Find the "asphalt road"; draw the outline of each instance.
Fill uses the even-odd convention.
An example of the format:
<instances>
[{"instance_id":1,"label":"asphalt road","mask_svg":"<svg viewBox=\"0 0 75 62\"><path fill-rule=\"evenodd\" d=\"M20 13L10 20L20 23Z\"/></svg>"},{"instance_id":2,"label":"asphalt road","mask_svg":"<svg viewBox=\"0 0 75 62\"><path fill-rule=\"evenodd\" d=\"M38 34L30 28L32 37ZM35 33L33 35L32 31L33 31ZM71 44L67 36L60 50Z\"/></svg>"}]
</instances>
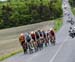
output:
<instances>
[{"instance_id":1,"label":"asphalt road","mask_svg":"<svg viewBox=\"0 0 75 62\"><path fill-rule=\"evenodd\" d=\"M66 15L64 15L65 12L63 12L63 16L64 14L63 21L64 21L63 24L62 28L56 33L56 45L55 46L49 45L51 46L46 47L42 50L32 54L28 54L24 55L23 53L18 54L3 61L1 62L75 62L75 38L71 39L73 38L69 37L68 32L69 28L71 25L65 21L69 20L68 19L68 16ZM63 0L62 3L63 7L64 6L64 1L67 6L67 9L65 9L63 8L63 11L68 11L69 14L70 12L71 18L72 16L74 20L75 20L70 8L68 1L69 0Z\"/></svg>"},{"instance_id":2,"label":"asphalt road","mask_svg":"<svg viewBox=\"0 0 75 62\"><path fill-rule=\"evenodd\" d=\"M52 21L45 21L47 22L43 22L29 25L17 27L15 27L7 29L0 30L0 57L13 52L14 51L21 49L22 49L20 44L18 40L19 34L23 32L27 32L38 29L42 29L46 30L44 29L49 29L49 28L54 26L54 22ZM48 26L48 27L47 28L47 26ZM44 27L45 27L46 28L44 28Z\"/></svg>"}]
</instances>

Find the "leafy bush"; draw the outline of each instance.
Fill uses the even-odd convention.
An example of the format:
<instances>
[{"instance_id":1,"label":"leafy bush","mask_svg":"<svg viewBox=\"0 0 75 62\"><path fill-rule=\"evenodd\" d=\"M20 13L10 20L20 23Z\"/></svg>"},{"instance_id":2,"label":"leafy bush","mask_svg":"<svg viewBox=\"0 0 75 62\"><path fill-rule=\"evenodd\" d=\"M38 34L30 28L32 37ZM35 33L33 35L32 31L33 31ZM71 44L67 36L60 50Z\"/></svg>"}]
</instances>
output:
<instances>
[{"instance_id":1,"label":"leafy bush","mask_svg":"<svg viewBox=\"0 0 75 62\"><path fill-rule=\"evenodd\" d=\"M0 28L2 29L3 28L7 28L17 26L30 24L44 21L54 19L61 17L62 13L61 6L61 0L50 0L52 1L48 0L10 0L7 2L2 3L4 2L0 2L0 10L1 8L0 13L0 21L3 21L1 22L0 23Z\"/></svg>"},{"instance_id":2,"label":"leafy bush","mask_svg":"<svg viewBox=\"0 0 75 62\"><path fill-rule=\"evenodd\" d=\"M75 7L75 0L69 0L70 3L72 7Z\"/></svg>"}]
</instances>

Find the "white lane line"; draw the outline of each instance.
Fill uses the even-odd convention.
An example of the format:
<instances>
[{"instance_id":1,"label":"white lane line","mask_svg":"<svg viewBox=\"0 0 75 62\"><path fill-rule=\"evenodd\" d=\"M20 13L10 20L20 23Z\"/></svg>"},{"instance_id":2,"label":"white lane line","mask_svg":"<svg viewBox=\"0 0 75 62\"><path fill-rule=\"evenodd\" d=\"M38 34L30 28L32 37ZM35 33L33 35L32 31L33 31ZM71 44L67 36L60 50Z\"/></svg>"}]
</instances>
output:
<instances>
[{"instance_id":1,"label":"white lane line","mask_svg":"<svg viewBox=\"0 0 75 62\"><path fill-rule=\"evenodd\" d=\"M50 60L49 62L53 62L56 57L60 51L64 44L68 39L67 37L66 39L59 47L56 52Z\"/></svg>"},{"instance_id":2,"label":"white lane line","mask_svg":"<svg viewBox=\"0 0 75 62\"><path fill-rule=\"evenodd\" d=\"M60 51L64 44L68 39L67 37L65 41L63 41L63 42L59 47L56 52L50 60L49 62L53 62L55 58Z\"/></svg>"}]
</instances>

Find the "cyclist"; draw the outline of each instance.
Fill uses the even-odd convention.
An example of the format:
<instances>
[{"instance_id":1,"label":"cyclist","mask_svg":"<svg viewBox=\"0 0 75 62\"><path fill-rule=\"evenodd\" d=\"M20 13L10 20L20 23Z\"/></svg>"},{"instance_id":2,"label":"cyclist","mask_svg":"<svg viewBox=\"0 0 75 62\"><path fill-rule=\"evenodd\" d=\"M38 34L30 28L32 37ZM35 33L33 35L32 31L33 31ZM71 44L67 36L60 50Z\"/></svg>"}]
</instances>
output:
<instances>
[{"instance_id":1,"label":"cyclist","mask_svg":"<svg viewBox=\"0 0 75 62\"><path fill-rule=\"evenodd\" d=\"M24 33L21 33L19 37L19 40L23 49L24 53L24 55L27 51L27 44L25 40L25 36Z\"/></svg>"}]
</instances>

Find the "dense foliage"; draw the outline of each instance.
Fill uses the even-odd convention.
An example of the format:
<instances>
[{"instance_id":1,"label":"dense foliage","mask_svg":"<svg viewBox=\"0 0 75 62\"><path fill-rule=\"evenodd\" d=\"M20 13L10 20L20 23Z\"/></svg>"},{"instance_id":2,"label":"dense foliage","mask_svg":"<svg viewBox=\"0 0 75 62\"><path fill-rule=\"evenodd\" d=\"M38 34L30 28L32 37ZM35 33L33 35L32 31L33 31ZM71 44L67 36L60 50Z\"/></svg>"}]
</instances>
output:
<instances>
[{"instance_id":1,"label":"dense foliage","mask_svg":"<svg viewBox=\"0 0 75 62\"><path fill-rule=\"evenodd\" d=\"M75 0L69 0L70 3L72 7L75 7Z\"/></svg>"},{"instance_id":2,"label":"dense foliage","mask_svg":"<svg viewBox=\"0 0 75 62\"><path fill-rule=\"evenodd\" d=\"M6 2L0 2L0 29L5 28L13 27L18 26L30 24L39 22L48 20L55 19L61 17L62 14L61 3L62 0L50 0L52 1L48 0L9 0Z\"/></svg>"}]
</instances>

